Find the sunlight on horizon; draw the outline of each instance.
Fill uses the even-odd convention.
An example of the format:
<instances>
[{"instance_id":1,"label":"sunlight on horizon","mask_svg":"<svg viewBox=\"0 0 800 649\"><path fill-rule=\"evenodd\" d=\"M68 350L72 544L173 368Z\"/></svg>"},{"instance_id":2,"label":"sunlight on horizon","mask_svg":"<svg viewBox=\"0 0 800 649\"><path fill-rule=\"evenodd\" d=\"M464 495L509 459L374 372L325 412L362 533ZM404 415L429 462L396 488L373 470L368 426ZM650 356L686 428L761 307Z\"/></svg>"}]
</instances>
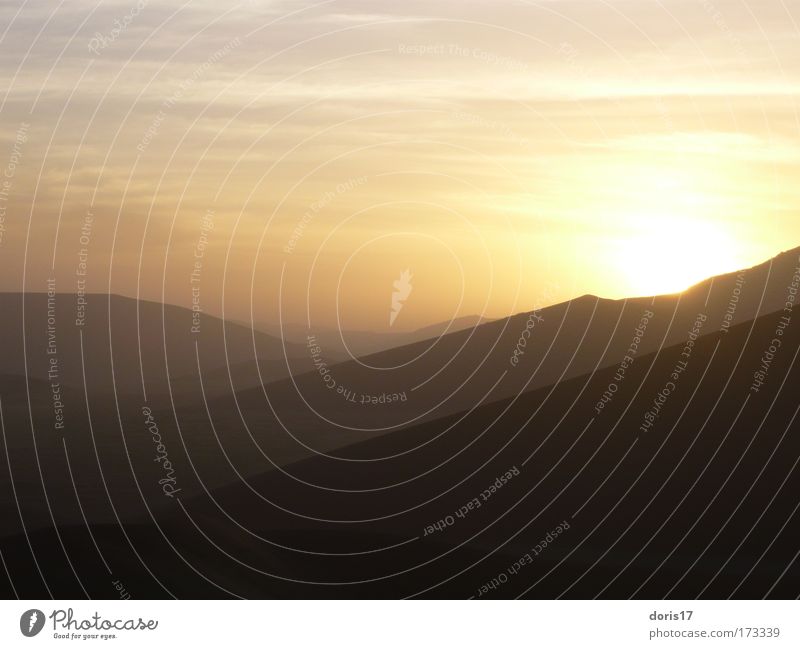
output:
<instances>
[{"instance_id":1,"label":"sunlight on horizon","mask_svg":"<svg viewBox=\"0 0 800 649\"><path fill-rule=\"evenodd\" d=\"M679 156L664 159L645 150L633 156L619 155L610 160L601 173L596 174L594 199L597 204L597 218L608 225L608 245L604 255L613 271L605 280L608 284L607 294L619 298L679 293L706 279L766 260L758 258L758 246L747 238L751 230L742 216L757 209L750 203L736 200L735 192L743 169L735 165L720 165L710 169L692 157Z\"/></svg>"},{"instance_id":2,"label":"sunlight on horizon","mask_svg":"<svg viewBox=\"0 0 800 649\"><path fill-rule=\"evenodd\" d=\"M630 288L630 297L679 293L711 277L735 271L748 265L743 259L742 246L730 232L713 221L704 221L664 216L651 216L646 219L635 219L638 227L632 229L630 236L619 243L617 260L620 275L625 277Z\"/></svg>"}]
</instances>

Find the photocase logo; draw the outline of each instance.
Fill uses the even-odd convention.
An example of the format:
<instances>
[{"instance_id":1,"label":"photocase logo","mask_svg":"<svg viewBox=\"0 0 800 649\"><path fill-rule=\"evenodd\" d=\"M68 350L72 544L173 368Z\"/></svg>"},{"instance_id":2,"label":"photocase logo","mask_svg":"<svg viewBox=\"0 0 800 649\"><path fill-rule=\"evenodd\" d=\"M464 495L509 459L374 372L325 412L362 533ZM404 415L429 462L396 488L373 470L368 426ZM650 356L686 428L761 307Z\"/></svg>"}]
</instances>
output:
<instances>
[{"instance_id":1,"label":"photocase logo","mask_svg":"<svg viewBox=\"0 0 800 649\"><path fill-rule=\"evenodd\" d=\"M390 315L390 326L393 326L403 307L405 302L411 294L413 287L411 283L412 276L409 269L405 269L401 274L398 280L393 282L394 289L392 296L392 307Z\"/></svg>"},{"instance_id":2,"label":"photocase logo","mask_svg":"<svg viewBox=\"0 0 800 649\"><path fill-rule=\"evenodd\" d=\"M43 612L37 609L31 609L22 614L20 621L20 629L23 635L27 637L32 637L37 635L42 629L45 623L45 616Z\"/></svg>"}]
</instances>

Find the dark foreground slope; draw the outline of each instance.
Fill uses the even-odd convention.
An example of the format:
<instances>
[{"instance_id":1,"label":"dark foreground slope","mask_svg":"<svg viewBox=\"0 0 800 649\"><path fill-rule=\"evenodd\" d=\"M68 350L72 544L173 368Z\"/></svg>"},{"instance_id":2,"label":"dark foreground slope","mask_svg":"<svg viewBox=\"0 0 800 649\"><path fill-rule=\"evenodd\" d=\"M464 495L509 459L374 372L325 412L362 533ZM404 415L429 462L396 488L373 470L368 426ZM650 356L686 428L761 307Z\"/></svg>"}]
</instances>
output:
<instances>
[{"instance_id":1,"label":"dark foreground slope","mask_svg":"<svg viewBox=\"0 0 800 649\"><path fill-rule=\"evenodd\" d=\"M187 492L160 499L163 506L122 525L70 524L23 534L16 505L7 503L3 513L6 534L0 545L10 578L0 578L5 594L32 597L116 596L110 581L120 579L133 597L488 597L723 598L797 597L800 592L798 497L800 448L797 393L800 314L779 312L701 337L687 352L685 341L637 359L621 376L615 366L444 418L376 437L336 452L339 459L318 456L192 498ZM48 492L55 517L74 518L81 502L104 498L103 487L88 473L62 493ZM119 482L137 476L145 501L156 502L157 475L141 475L139 458L105 478ZM21 506L21 519L47 510L36 475ZM665 394L652 427L642 427L660 393ZM183 480L193 475L187 459L173 452ZM594 408L612 384L614 394L599 413ZM771 346L775 349L763 374L764 359ZM0 463L6 494L9 475Z\"/></svg>"}]
</instances>

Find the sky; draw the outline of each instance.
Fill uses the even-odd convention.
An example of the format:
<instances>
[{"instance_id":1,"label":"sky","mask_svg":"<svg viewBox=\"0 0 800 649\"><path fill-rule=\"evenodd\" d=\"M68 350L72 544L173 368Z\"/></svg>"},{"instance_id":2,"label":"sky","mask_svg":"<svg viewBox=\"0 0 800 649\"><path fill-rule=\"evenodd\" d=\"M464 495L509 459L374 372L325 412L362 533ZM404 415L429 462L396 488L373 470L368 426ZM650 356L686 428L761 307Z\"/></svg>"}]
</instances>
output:
<instances>
[{"instance_id":1,"label":"sky","mask_svg":"<svg viewBox=\"0 0 800 649\"><path fill-rule=\"evenodd\" d=\"M798 115L800 8L798 0L547 0L541 1L471 0L293 2L249 0L237 4L143 0L46 2L0 0L0 290L44 291L53 278L59 292L111 292L187 306L234 319L372 330L411 329L469 314L500 317L590 293L611 298L679 291L708 276L751 266L799 244L800 119Z\"/></svg>"}]
</instances>

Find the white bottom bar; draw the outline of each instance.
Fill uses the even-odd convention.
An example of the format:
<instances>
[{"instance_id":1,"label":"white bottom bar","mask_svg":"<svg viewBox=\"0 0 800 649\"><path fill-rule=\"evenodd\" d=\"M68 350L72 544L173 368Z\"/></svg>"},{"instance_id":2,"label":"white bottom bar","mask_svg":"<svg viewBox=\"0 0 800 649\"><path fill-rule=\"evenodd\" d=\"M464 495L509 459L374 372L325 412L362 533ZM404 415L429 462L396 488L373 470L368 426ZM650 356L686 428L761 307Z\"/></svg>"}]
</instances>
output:
<instances>
[{"instance_id":1,"label":"white bottom bar","mask_svg":"<svg viewBox=\"0 0 800 649\"><path fill-rule=\"evenodd\" d=\"M595 647L634 648L664 646L798 647L798 617L800 606L797 602L667 602L651 601L617 602L560 601L458 602L402 601L287 601L239 602L225 601L171 602L130 600L102 602L0 602L0 647L91 645L96 642L118 647L128 647L247 646L407 649L411 647ZM28 638L23 631L32 632L41 627L36 635Z\"/></svg>"}]
</instances>

